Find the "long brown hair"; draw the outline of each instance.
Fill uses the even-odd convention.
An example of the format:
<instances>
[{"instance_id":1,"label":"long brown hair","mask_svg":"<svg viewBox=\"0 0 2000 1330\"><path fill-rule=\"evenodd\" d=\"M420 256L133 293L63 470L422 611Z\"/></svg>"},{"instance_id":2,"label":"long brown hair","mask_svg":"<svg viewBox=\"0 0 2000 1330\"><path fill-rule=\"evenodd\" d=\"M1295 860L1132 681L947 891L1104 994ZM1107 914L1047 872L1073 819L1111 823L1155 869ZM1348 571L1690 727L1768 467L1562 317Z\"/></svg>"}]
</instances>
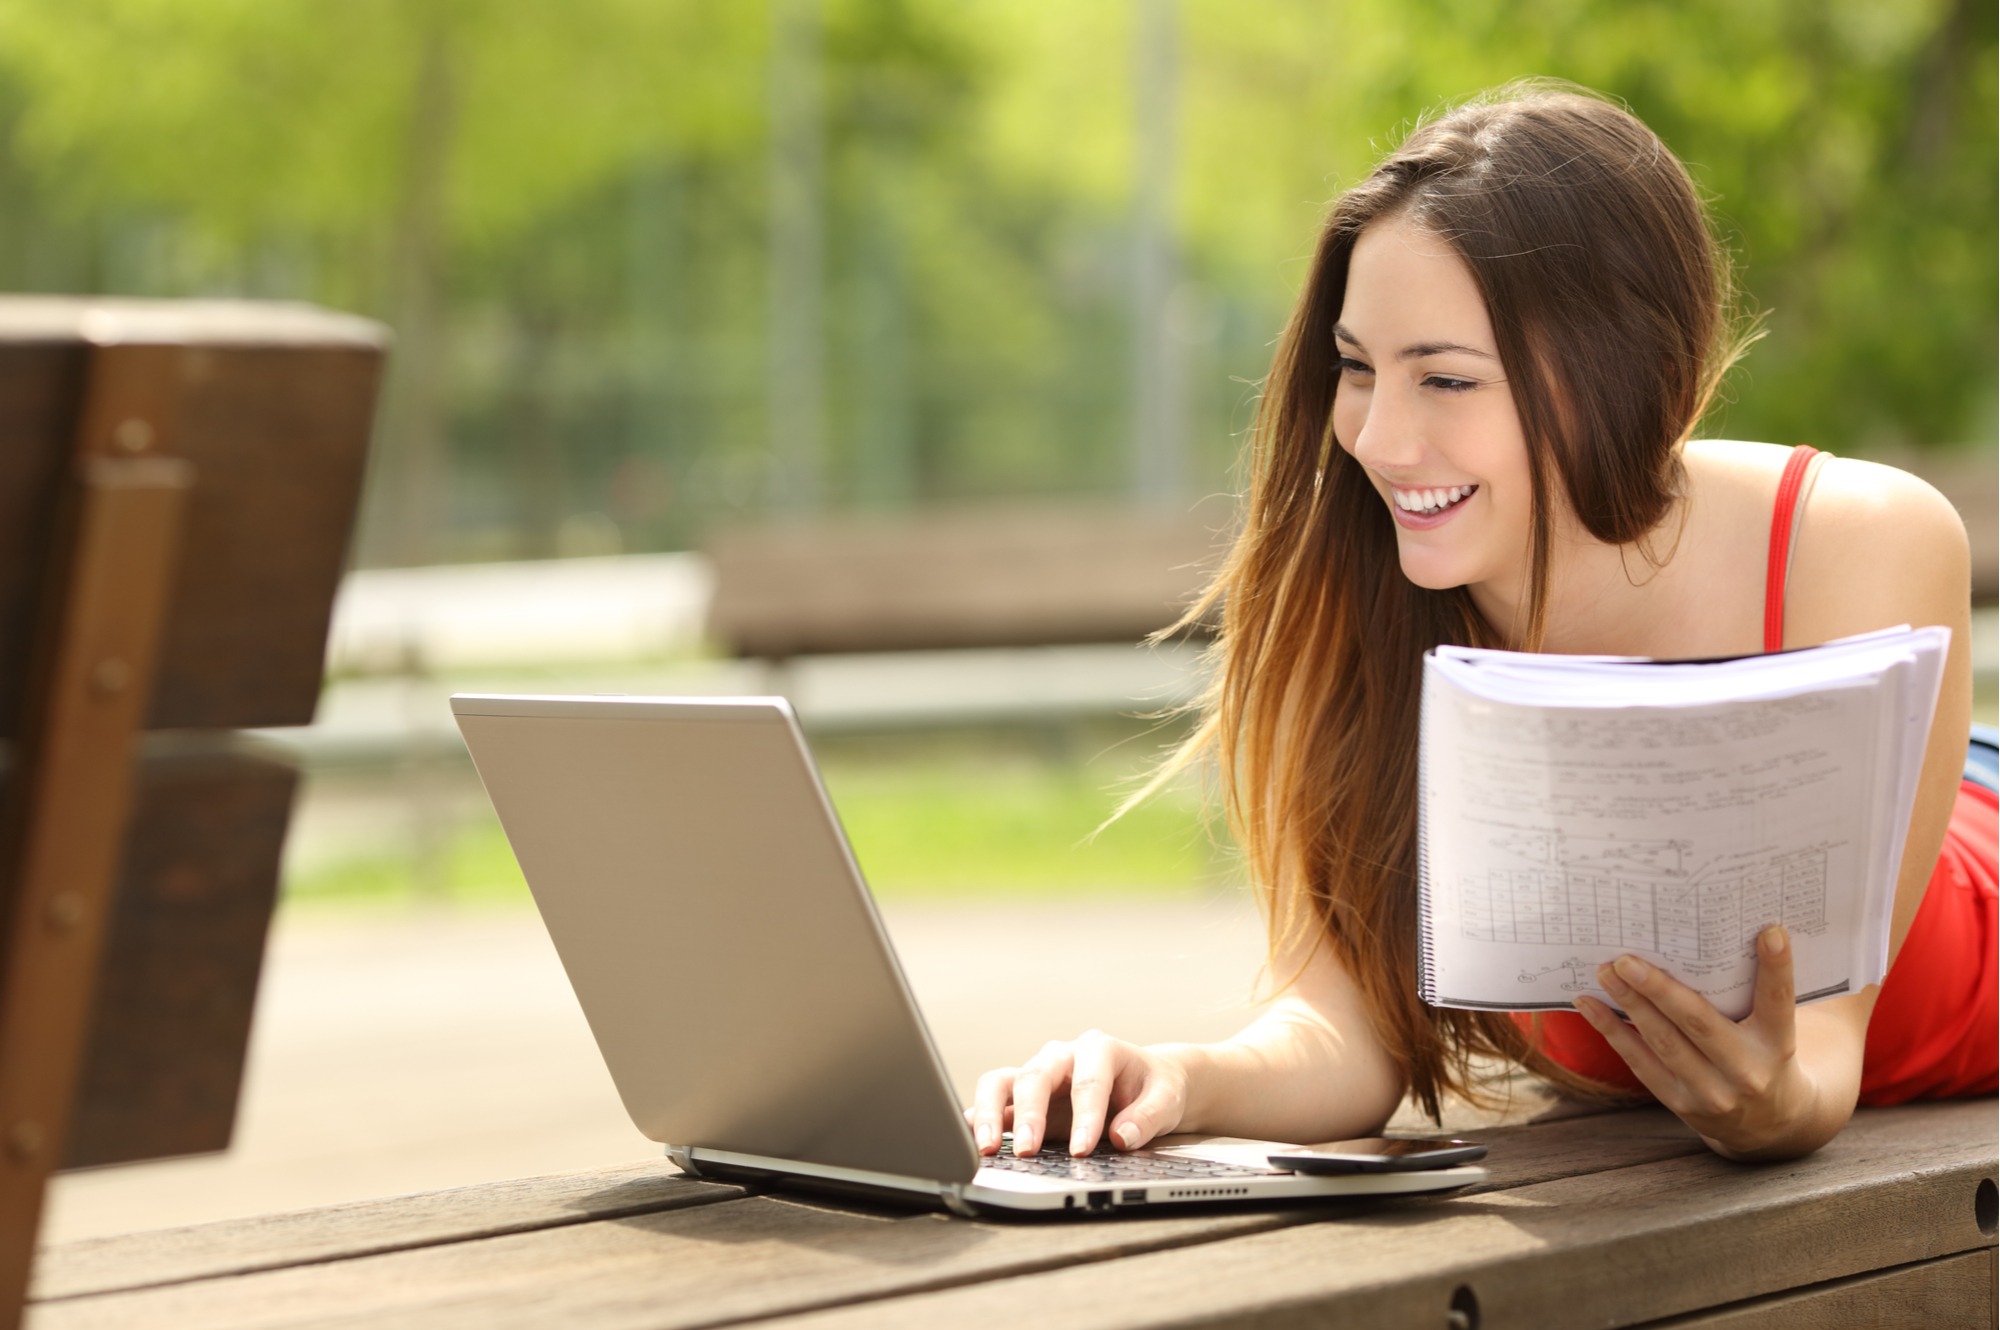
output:
<instances>
[{"instance_id":1,"label":"long brown hair","mask_svg":"<svg viewBox=\"0 0 2000 1330\"><path fill-rule=\"evenodd\" d=\"M1620 545L1639 540L1666 517L1683 482L1677 446L1688 437L1746 339L1732 330L1729 272L1685 168L1629 111L1578 88L1513 84L1421 126L1329 211L1303 292L1283 334L1252 430L1244 523L1219 575L1184 623L1219 613L1214 672L1198 728L1161 775L1213 756L1227 814L1267 914L1274 958L1328 944L1361 988L1377 1034L1421 1106L1435 1117L1445 1091L1478 1096L1473 1060L1505 1057L1572 1089L1598 1088L1548 1061L1508 1016L1428 1007L1416 994L1416 755L1422 654L1441 642L1539 649L1546 611L1553 503L1564 501L1594 539ZM1355 241L1369 225L1406 217L1453 246L1481 289L1527 443L1534 497L1526 612L1513 640L1501 641L1462 587L1434 592L1402 576L1391 517L1363 470L1335 441L1331 424L1340 355L1333 340Z\"/></svg>"}]
</instances>

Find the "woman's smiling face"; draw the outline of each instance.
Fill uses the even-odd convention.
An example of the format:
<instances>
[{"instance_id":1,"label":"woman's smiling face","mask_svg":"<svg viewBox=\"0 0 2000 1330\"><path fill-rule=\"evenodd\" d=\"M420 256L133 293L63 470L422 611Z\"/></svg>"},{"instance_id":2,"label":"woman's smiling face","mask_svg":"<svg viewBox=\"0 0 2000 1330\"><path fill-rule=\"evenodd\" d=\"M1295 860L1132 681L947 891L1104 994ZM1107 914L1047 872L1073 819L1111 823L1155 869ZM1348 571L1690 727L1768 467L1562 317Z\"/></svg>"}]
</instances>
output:
<instances>
[{"instance_id":1,"label":"woman's smiling face","mask_svg":"<svg viewBox=\"0 0 2000 1330\"><path fill-rule=\"evenodd\" d=\"M1485 303L1469 269L1447 243L1404 218L1395 216L1366 228L1354 244L1336 337L1342 359L1332 421L1337 442L1363 466L1395 520L1401 569L1413 584L1432 589L1487 584L1511 597L1526 573L1533 500L1526 439L1500 360Z\"/></svg>"}]
</instances>

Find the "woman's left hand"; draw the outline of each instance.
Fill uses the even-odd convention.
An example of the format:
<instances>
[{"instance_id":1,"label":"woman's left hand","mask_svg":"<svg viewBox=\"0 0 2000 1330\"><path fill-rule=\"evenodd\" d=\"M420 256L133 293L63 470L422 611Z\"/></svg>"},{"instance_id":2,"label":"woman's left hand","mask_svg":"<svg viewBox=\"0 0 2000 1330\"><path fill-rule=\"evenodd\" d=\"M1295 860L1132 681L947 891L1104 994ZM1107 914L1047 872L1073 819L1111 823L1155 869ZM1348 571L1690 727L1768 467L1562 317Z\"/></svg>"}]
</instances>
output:
<instances>
[{"instance_id":1,"label":"woman's left hand","mask_svg":"<svg viewBox=\"0 0 2000 1330\"><path fill-rule=\"evenodd\" d=\"M1626 1009L1629 1025L1602 1001L1580 996L1574 1004L1622 1057L1652 1094L1724 1155L1735 1158L1798 1154L1818 1145L1795 1140L1820 1117L1818 1088L1798 1057L1793 954L1784 928L1773 925L1759 935L1756 984L1752 1012L1740 1022L1725 1017L1705 998L1656 967L1628 955L1598 969L1598 982Z\"/></svg>"}]
</instances>

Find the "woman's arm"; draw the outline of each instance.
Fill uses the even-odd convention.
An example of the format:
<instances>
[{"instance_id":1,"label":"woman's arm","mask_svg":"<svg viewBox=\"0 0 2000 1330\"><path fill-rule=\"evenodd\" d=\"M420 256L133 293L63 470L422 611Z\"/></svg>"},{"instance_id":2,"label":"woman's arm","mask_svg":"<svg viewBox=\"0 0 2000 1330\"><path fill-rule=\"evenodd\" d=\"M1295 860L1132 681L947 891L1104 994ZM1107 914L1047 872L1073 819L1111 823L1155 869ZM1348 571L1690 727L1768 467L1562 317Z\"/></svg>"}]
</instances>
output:
<instances>
[{"instance_id":1,"label":"woman's arm","mask_svg":"<svg viewBox=\"0 0 2000 1330\"><path fill-rule=\"evenodd\" d=\"M1406 1089L1402 1073L1375 1036L1360 989L1326 944L1317 944L1292 985L1274 999L1256 1021L1222 1044L1189 1047L1181 1057L1188 1070L1189 1095L1182 1130L1305 1143L1346 1139L1375 1134L1399 1106Z\"/></svg>"},{"instance_id":2,"label":"woman's arm","mask_svg":"<svg viewBox=\"0 0 2000 1330\"><path fill-rule=\"evenodd\" d=\"M1728 1158L1791 1158L1817 1149L1845 1126L1858 1100L1866 1035L1878 988L1798 1009L1793 1005L1792 952L1782 928L1760 938L1757 1006L1744 1022L1730 1022L1703 999L1658 970L1628 957L1600 971L1600 980L1632 1017L1629 1027L1601 1003L1581 998L1579 1007L1654 1094ZM1822 468L1795 548L1786 609L1787 645L1808 644L1904 623L1950 627L1953 637L1896 886L1890 940L1892 962L1910 928L1937 860L1960 781L1970 717L1969 554L1962 522L1946 500L1913 476L1864 462L1829 458Z\"/></svg>"},{"instance_id":3,"label":"woman's arm","mask_svg":"<svg viewBox=\"0 0 2000 1330\"><path fill-rule=\"evenodd\" d=\"M991 1071L981 1078L970 1117L982 1154L998 1151L1001 1131L1011 1123L1017 1153L1033 1153L1066 1123L1070 1153L1087 1154L1102 1135L1127 1150L1170 1132L1197 1132L1307 1143L1373 1134L1391 1116L1405 1091L1401 1073L1374 1037L1359 990L1325 945L1319 945L1299 970L1298 977L1244 1030L1223 1043L1136 1046L1093 1031L1068 1042L1051 1043L1024 1066Z\"/></svg>"}]
</instances>

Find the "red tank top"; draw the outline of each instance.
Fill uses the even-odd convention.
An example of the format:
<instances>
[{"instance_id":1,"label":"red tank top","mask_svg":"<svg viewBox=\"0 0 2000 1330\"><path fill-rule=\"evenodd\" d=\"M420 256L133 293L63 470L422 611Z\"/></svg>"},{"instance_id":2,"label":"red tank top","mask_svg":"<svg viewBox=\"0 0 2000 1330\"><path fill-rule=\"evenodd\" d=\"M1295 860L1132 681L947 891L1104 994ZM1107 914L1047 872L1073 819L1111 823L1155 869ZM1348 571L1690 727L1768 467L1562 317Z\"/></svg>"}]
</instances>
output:
<instances>
[{"instance_id":1,"label":"red tank top","mask_svg":"<svg viewBox=\"0 0 2000 1330\"><path fill-rule=\"evenodd\" d=\"M1880 990L1866 1038L1860 1103L1883 1106L1908 1100L1995 1093L2000 1054L2000 960L1995 951L2000 933L2000 812L1993 793L1969 781L1959 790L1941 852L1915 919ZM1648 1093L1623 1060L1578 1013L1565 1012L1515 1017L1555 1063L1591 1079L1640 1096ZM1767 565L1764 648L1772 652L1782 648L1785 579L1796 508L1814 449L1801 446L1789 457L1775 500Z\"/></svg>"}]
</instances>

